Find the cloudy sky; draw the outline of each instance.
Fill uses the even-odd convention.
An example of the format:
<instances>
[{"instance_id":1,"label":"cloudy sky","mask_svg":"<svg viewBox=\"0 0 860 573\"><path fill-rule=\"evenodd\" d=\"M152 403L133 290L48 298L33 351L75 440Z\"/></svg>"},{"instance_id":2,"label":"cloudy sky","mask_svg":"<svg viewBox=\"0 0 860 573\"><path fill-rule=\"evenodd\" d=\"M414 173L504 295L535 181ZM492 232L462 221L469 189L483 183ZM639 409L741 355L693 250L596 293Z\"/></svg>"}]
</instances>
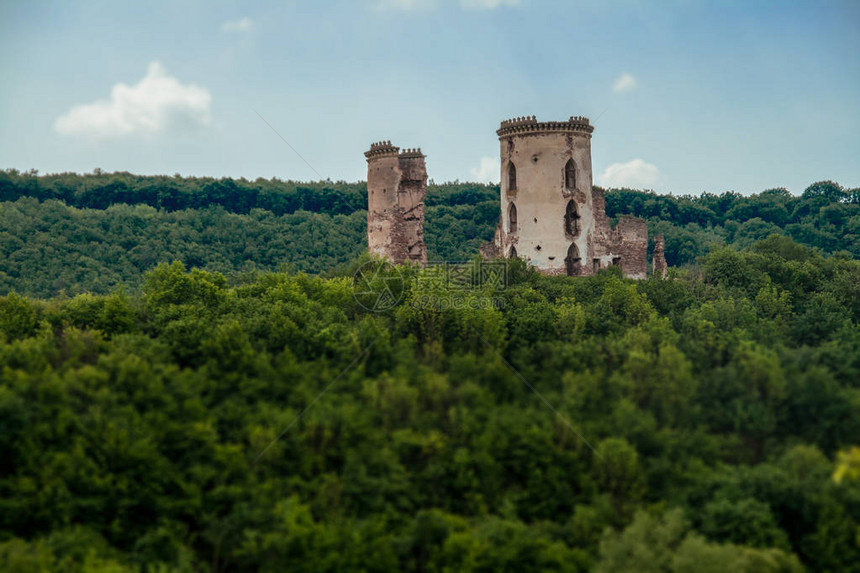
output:
<instances>
[{"instance_id":1,"label":"cloudy sky","mask_svg":"<svg viewBox=\"0 0 860 573\"><path fill-rule=\"evenodd\" d=\"M782 186L797 194L815 180L833 179L848 187L860 186L860 2L853 1L555 0L392 0L232 2L221 1L65 2L4 0L0 7L0 167L45 172L108 170L134 173L363 180L366 166L362 155L371 142L385 138L402 147L422 147L432 179L499 181L497 124L511 116L535 115L541 120L561 120L573 115L588 115L594 124L593 157L596 182L608 186L632 186L679 194L735 190L745 194Z\"/></svg>"}]
</instances>

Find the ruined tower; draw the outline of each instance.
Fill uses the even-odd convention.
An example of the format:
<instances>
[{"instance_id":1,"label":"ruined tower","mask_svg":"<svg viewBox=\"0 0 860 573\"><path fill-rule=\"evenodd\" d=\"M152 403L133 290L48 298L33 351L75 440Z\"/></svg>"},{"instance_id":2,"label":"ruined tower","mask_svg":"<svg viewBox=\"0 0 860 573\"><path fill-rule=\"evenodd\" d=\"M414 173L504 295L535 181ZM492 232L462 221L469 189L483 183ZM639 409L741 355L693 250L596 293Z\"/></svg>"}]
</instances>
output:
<instances>
[{"instance_id":1,"label":"ruined tower","mask_svg":"<svg viewBox=\"0 0 860 573\"><path fill-rule=\"evenodd\" d=\"M668 273L668 269L664 254L665 248L665 243L664 236L662 233L654 236L654 247L652 261L653 266L652 271L652 276L665 279Z\"/></svg>"},{"instance_id":2,"label":"ruined tower","mask_svg":"<svg viewBox=\"0 0 860 573\"><path fill-rule=\"evenodd\" d=\"M647 271L647 224L643 220L622 216L612 229L606 216L603 192L592 188L591 135L594 129L587 118L578 116L559 122L538 122L534 115L503 121L497 133L501 148L501 218L491 251L497 256L524 258L544 274L555 275L586 276L610 265L620 266L625 275L632 278L645 278Z\"/></svg>"},{"instance_id":3,"label":"ruined tower","mask_svg":"<svg viewBox=\"0 0 860 573\"><path fill-rule=\"evenodd\" d=\"M365 152L368 165L367 187L368 193L368 246L371 253L389 258L394 263L412 262L426 265L427 257L423 231L424 219L424 201L426 193L427 174L425 164L425 158L420 149L408 149L401 151L388 140L372 144L369 151Z\"/></svg>"}]
</instances>

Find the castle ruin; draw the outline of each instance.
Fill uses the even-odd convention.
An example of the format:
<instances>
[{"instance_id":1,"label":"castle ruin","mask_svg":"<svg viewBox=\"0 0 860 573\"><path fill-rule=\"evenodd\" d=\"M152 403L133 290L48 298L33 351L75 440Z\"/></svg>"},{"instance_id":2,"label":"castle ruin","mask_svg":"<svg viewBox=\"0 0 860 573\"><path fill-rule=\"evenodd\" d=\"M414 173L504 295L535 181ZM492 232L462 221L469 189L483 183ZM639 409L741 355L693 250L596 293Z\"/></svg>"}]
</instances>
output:
<instances>
[{"instance_id":1,"label":"castle ruin","mask_svg":"<svg viewBox=\"0 0 860 573\"><path fill-rule=\"evenodd\" d=\"M644 220L622 215L613 228L606 215L603 191L592 187L591 135L594 129L587 118L578 116L559 122L539 122L534 115L503 121L497 133L500 143L501 169L501 216L493 241L483 246L481 252L487 258L523 258L540 272L549 275L589 276L604 268L616 266L629 278L644 279L647 275L648 226ZM371 253L387 257L394 263L413 262L425 266L427 258L423 229L427 175L424 156L419 149L400 150L387 141L372 144L366 155L368 166L368 245ZM660 235L655 241L654 274L661 277L667 275L663 241Z\"/></svg>"},{"instance_id":2,"label":"castle ruin","mask_svg":"<svg viewBox=\"0 0 860 573\"><path fill-rule=\"evenodd\" d=\"M620 215L617 225L613 229L606 215L603 191L592 187L591 137L593 129L587 118L578 116L559 122L538 122L534 115L503 121L497 133L500 141L501 171L501 215L493 243L483 249L485 255L510 258L519 257L525 259L539 271L549 275L588 276L603 268L619 266L626 277L644 279L647 274L648 229L645 220Z\"/></svg>"},{"instance_id":3,"label":"castle ruin","mask_svg":"<svg viewBox=\"0 0 860 573\"><path fill-rule=\"evenodd\" d=\"M426 194L427 175L424 156L420 149L408 149L401 151L388 140L372 144L369 151L365 152L368 166L367 186L368 198L368 245L371 253L389 258L394 263L414 262L423 266L428 262L423 230L424 220L424 201Z\"/></svg>"},{"instance_id":4,"label":"castle ruin","mask_svg":"<svg viewBox=\"0 0 860 573\"><path fill-rule=\"evenodd\" d=\"M659 234L654 237L653 263L652 276L662 278L666 278L668 274L668 268L664 253L665 249L665 242L663 234Z\"/></svg>"}]
</instances>

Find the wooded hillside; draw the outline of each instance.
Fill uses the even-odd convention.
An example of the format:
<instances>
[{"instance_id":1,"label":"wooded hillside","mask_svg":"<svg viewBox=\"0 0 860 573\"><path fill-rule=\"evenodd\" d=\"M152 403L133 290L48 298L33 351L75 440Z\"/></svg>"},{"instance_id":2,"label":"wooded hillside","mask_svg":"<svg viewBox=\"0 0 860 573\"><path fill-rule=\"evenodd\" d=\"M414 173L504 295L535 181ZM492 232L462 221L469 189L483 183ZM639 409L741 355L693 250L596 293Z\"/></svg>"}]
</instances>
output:
<instances>
[{"instance_id":1,"label":"wooded hillside","mask_svg":"<svg viewBox=\"0 0 860 573\"><path fill-rule=\"evenodd\" d=\"M127 173L66 174L42 176L10 170L0 173L0 294L11 292L43 297L90 292L105 294L115 288L138 289L144 272L163 261L181 260L186 266L224 273L233 284L253 270L273 271L286 267L312 273L325 272L352 261L366 248L366 187L364 183L327 182L307 183L273 180L243 180L132 175ZM846 190L831 182L813 183L799 198L777 189L747 197L736 194L689 196L662 196L640 191L612 190L606 193L607 215L631 214L648 219L652 235L661 231L666 237L666 259L672 267L689 264L719 245L747 246L774 233L789 236L799 243L821 249L825 253L844 251L860 258L860 190ZM448 183L428 186L425 233L430 259L454 261L471 260L483 243L491 239L499 216L498 187L466 183Z\"/></svg>"},{"instance_id":2,"label":"wooded hillside","mask_svg":"<svg viewBox=\"0 0 860 573\"><path fill-rule=\"evenodd\" d=\"M326 278L290 273L261 274L234 288L219 274L163 263L147 274L139 294L83 295L39 301L13 294L0 298L0 569L19 572L458 571L860 572L860 480L833 480L838 452L858 443L860 429L860 263L843 256L826 257L785 237L773 236L742 251L719 247L704 257L698 272L674 270L671 280L629 281L610 269L588 278L544 277L511 262L504 282L439 281L433 270L365 266L368 286L352 281L362 259ZM369 288L391 288L390 303L372 313L355 296Z\"/></svg>"}]
</instances>

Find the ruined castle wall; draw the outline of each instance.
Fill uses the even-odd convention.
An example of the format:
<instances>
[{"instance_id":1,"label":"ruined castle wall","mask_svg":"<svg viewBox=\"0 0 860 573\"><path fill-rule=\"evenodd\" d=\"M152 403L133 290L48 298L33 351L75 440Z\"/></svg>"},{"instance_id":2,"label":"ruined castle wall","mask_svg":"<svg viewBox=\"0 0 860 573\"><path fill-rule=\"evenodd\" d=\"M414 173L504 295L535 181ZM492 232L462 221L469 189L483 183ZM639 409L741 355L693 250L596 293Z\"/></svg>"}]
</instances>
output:
<instances>
[{"instance_id":1,"label":"ruined castle wall","mask_svg":"<svg viewBox=\"0 0 860 573\"><path fill-rule=\"evenodd\" d=\"M370 151L365 153L368 163L368 247L371 253L389 258L392 262L401 263L409 261L423 264L427 261L423 230L427 174L423 155L417 150L407 150L402 152L388 141L372 144Z\"/></svg>"},{"instance_id":2,"label":"ruined castle wall","mask_svg":"<svg viewBox=\"0 0 860 573\"><path fill-rule=\"evenodd\" d=\"M627 277L637 279L645 279L647 275L647 259L648 229L647 224L644 220L633 217L621 215L614 230L614 243L611 248L613 257L611 264L620 264L622 271Z\"/></svg>"},{"instance_id":3,"label":"ruined castle wall","mask_svg":"<svg viewBox=\"0 0 860 573\"><path fill-rule=\"evenodd\" d=\"M544 130L535 122L537 129L500 137L501 165L501 198L502 204L501 223L497 240L498 248L503 256L509 256L511 246L516 249L517 256L526 258L543 273L554 275L568 274L567 260L571 244L576 245L575 255L585 261L590 255L593 214L591 198L592 173L591 169L590 134L585 131L575 133L564 129ZM571 234L565 220L565 214L570 200L575 203L577 216L575 233ZM572 158L576 167L576 184L572 189L565 186L565 167ZM510 163L516 168L516 189L511 188L509 173ZM516 230L512 229L511 204L516 206Z\"/></svg>"},{"instance_id":4,"label":"ruined castle wall","mask_svg":"<svg viewBox=\"0 0 860 573\"><path fill-rule=\"evenodd\" d=\"M401 174L401 178L398 190L398 203L403 223L403 236L406 249L406 255L410 261L425 265L427 261L426 246L424 238L424 203L426 195L427 175L424 155L417 153L406 151L399 158L399 166Z\"/></svg>"},{"instance_id":5,"label":"ruined castle wall","mask_svg":"<svg viewBox=\"0 0 860 573\"><path fill-rule=\"evenodd\" d=\"M668 271L668 267L665 258L665 242L663 234L659 234L654 237L653 265L652 276L659 278L666 278Z\"/></svg>"},{"instance_id":6,"label":"ruined castle wall","mask_svg":"<svg viewBox=\"0 0 860 573\"><path fill-rule=\"evenodd\" d=\"M612 252L615 238L609 219L605 213L605 199L603 189L592 189L593 214L594 220L593 224L594 228L592 236L592 249L589 255L589 266L592 273L602 268L604 268L612 264L613 258ZM597 264L593 263L597 259Z\"/></svg>"},{"instance_id":7,"label":"ruined castle wall","mask_svg":"<svg viewBox=\"0 0 860 573\"><path fill-rule=\"evenodd\" d=\"M493 244L482 250L485 255L494 252L497 256L525 258L543 274L586 276L611 266L620 266L626 276L639 279L647 276L647 222L630 217L621 217L614 229L605 213L605 198L602 190L593 190L590 141L593 128L585 117L572 117L566 122L538 122L534 116L504 121L499 129L501 169L501 216ZM511 165L516 171L515 181L510 177Z\"/></svg>"},{"instance_id":8,"label":"ruined castle wall","mask_svg":"<svg viewBox=\"0 0 860 573\"><path fill-rule=\"evenodd\" d=\"M648 232L647 223L643 220L625 215L620 216L617 224L614 229L605 213L605 203L604 192L600 189L593 189L594 216L595 220L594 245L593 256L591 260L592 272L611 266L620 266L626 277L641 279L647 276L647 248Z\"/></svg>"},{"instance_id":9,"label":"ruined castle wall","mask_svg":"<svg viewBox=\"0 0 860 573\"><path fill-rule=\"evenodd\" d=\"M648 230L646 221L622 215L614 229L605 213L605 199L602 190L593 190L590 140L593 128L585 117L572 117L566 122L539 122L532 115L503 122L499 130L501 169L501 216L493 242L482 248L483 256L522 257L544 274L586 276L611 266L619 266L626 276L643 280L647 275ZM366 154L368 165L368 245L371 252L388 258L395 263L412 262L426 266L427 256L423 230L427 176L425 157L419 149L400 150L387 141L373 144ZM661 239L659 251L655 248L655 272L665 273Z\"/></svg>"}]
</instances>

